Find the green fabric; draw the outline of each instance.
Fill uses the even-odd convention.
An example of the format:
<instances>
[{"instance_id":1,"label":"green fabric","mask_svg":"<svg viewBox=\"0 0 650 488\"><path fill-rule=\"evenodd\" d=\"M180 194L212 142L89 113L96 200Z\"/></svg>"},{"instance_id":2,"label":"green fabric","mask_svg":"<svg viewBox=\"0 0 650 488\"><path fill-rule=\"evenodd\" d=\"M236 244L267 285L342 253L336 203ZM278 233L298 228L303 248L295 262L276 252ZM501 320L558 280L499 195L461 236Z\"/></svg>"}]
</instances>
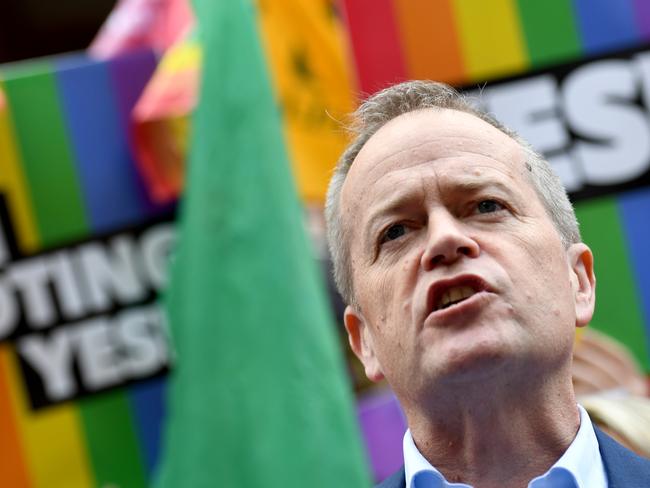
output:
<instances>
[{"instance_id":1,"label":"green fabric","mask_svg":"<svg viewBox=\"0 0 650 488\"><path fill-rule=\"evenodd\" d=\"M279 116L272 94L255 25L253 4L244 0L196 1L204 58L201 100L194 121L194 133L185 198L181 211L180 233L167 300L176 361L170 380L169 406L158 485L167 488L184 487L364 487L370 483L342 358L322 284L302 226L302 212L295 191L284 146Z\"/></svg>"}]
</instances>

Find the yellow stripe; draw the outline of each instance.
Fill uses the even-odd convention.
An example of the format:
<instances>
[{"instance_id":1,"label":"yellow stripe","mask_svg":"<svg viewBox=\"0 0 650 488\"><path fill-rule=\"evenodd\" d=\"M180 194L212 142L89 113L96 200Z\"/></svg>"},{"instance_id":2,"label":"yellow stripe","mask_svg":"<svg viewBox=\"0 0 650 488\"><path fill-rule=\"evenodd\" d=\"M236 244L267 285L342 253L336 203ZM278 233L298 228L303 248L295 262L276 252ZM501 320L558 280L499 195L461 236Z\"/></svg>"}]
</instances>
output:
<instances>
[{"instance_id":1,"label":"yellow stripe","mask_svg":"<svg viewBox=\"0 0 650 488\"><path fill-rule=\"evenodd\" d=\"M9 208L19 247L23 253L34 253L38 247L38 240L33 218L33 211L30 201L30 197L26 188L24 177L18 163L16 147L14 143L15 139L7 107L0 109L0 192L5 194Z\"/></svg>"},{"instance_id":2,"label":"yellow stripe","mask_svg":"<svg viewBox=\"0 0 650 488\"><path fill-rule=\"evenodd\" d=\"M76 407L64 404L35 412L30 409L18 368L17 359L13 351L3 349L0 353L0 359L3 363L4 370L8 372L9 393L13 407L19 420L19 429L24 443L28 467L34 488L88 488L95 485L89 469L89 463L86 453L86 448L80 437L80 421Z\"/></svg>"},{"instance_id":3,"label":"yellow stripe","mask_svg":"<svg viewBox=\"0 0 650 488\"><path fill-rule=\"evenodd\" d=\"M339 123L353 108L354 102L350 69L351 63L346 54L342 27L333 13L331 0L259 0L259 26L277 98L282 106L284 119L284 130L299 192L304 201L322 202L332 170L347 141L346 136Z\"/></svg>"},{"instance_id":4,"label":"yellow stripe","mask_svg":"<svg viewBox=\"0 0 650 488\"><path fill-rule=\"evenodd\" d=\"M171 47L164 55L157 69L164 73L174 73L185 70L199 70L202 63L202 51L200 45L195 40L185 40Z\"/></svg>"},{"instance_id":5,"label":"yellow stripe","mask_svg":"<svg viewBox=\"0 0 650 488\"><path fill-rule=\"evenodd\" d=\"M515 0L454 0L454 10L467 74L472 81L479 81L505 75L509 75L524 71L528 64L524 41Z\"/></svg>"}]
</instances>

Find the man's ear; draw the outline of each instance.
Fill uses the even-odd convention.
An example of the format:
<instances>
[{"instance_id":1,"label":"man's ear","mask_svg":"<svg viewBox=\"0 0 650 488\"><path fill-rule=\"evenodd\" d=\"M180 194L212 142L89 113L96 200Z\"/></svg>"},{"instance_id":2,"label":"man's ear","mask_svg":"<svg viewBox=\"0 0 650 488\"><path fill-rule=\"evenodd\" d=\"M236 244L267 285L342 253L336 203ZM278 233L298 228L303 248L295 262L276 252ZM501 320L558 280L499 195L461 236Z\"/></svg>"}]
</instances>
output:
<instances>
[{"instance_id":1,"label":"man's ear","mask_svg":"<svg viewBox=\"0 0 650 488\"><path fill-rule=\"evenodd\" d=\"M577 243L570 246L568 250L569 263L573 272L572 286L573 285L576 319L576 327L582 327L588 324L593 316L595 305L595 297L596 281L594 271L593 255L589 247L583 243Z\"/></svg>"},{"instance_id":2,"label":"man's ear","mask_svg":"<svg viewBox=\"0 0 650 488\"><path fill-rule=\"evenodd\" d=\"M383 372L376 356L374 348L373 339L367 323L363 315L351 306L347 306L344 313L344 322L348 335L349 343L353 351L364 366L366 375L371 381L378 382L384 378Z\"/></svg>"}]
</instances>

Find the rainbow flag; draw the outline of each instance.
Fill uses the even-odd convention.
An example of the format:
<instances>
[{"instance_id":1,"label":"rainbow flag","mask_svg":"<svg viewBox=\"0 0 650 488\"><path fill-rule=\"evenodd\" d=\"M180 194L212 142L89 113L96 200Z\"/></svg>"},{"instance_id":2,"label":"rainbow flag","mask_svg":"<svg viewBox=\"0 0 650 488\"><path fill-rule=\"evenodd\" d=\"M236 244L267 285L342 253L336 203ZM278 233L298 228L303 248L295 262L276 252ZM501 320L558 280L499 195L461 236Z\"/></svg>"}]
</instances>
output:
<instances>
[{"instance_id":1,"label":"rainbow flag","mask_svg":"<svg viewBox=\"0 0 650 488\"><path fill-rule=\"evenodd\" d=\"M158 202L174 201L181 194L184 184L185 161L188 151L190 118L196 106L199 89L200 67L202 63L202 49L194 30L166 51L133 111L135 145L138 163L152 198Z\"/></svg>"},{"instance_id":2,"label":"rainbow flag","mask_svg":"<svg viewBox=\"0 0 650 488\"><path fill-rule=\"evenodd\" d=\"M431 79L461 85L517 74L578 58L597 55L641 44L650 39L650 7L642 0L551 0L540 2L533 0L439 0L435 2L424 0L342 0L343 10L347 20L353 55L356 63L359 86L363 93L369 94L391 83L407 79Z\"/></svg>"},{"instance_id":3,"label":"rainbow flag","mask_svg":"<svg viewBox=\"0 0 650 488\"><path fill-rule=\"evenodd\" d=\"M98 279L98 262L119 262L136 240L142 243L150 222L169 222L171 209L151 202L133 163L129 126L131 110L158 61L150 51L133 53L107 62L95 62L76 55L0 67L1 84L7 106L0 113L0 209L1 231L0 273L3 307L0 355L0 485L10 487L47 487L76 488L98 486L145 487L157 457L164 390L164 368L133 376L152 349L145 339L142 324L134 325L143 315L133 315L129 326L126 313L133 308L121 307L122 297L108 294L110 283L95 280L98 309L85 308L76 293L83 288L76 280L83 277L79 267L93 260L84 277ZM104 361L126 353L132 360L123 363L120 379L88 353L103 350ZM60 375L58 379L35 374L56 363ZM120 336L108 335L106 324L120 319ZM49 270L39 278L25 274L27 269ZM120 286L129 286L127 269ZM7 317L7 310L18 311L13 317ZM125 228L142 230L125 234ZM152 227L160 237L162 227Z\"/></svg>"},{"instance_id":4,"label":"rainbow flag","mask_svg":"<svg viewBox=\"0 0 650 488\"><path fill-rule=\"evenodd\" d=\"M286 0L282 2L262 2L256 10L257 27L263 42L266 60L274 86L274 95L283 112L283 128L298 189L304 202L320 205L324 200L331 169L345 147L346 135L339 125L354 108L351 67L344 40L343 27L332 0L303 1L297 0ZM201 47L195 35L188 35L167 50L152 80L135 110L139 158L152 195L160 202L177 197L183 186L182 171L186 152L189 117L195 106L201 69Z\"/></svg>"}]
</instances>

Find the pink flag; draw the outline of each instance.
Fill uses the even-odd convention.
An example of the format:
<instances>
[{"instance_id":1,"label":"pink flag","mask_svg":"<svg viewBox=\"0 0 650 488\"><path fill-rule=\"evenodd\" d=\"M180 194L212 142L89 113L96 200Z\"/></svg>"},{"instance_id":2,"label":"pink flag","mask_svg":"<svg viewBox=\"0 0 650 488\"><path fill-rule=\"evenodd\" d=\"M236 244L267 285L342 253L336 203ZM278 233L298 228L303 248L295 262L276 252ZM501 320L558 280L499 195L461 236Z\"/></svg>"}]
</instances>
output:
<instances>
[{"instance_id":1,"label":"pink flag","mask_svg":"<svg viewBox=\"0 0 650 488\"><path fill-rule=\"evenodd\" d=\"M91 55L101 59L109 58L121 53L140 48L151 48L163 52L183 35L189 28L193 21L193 15L188 0L119 0L118 4L111 13L89 48Z\"/></svg>"}]
</instances>

